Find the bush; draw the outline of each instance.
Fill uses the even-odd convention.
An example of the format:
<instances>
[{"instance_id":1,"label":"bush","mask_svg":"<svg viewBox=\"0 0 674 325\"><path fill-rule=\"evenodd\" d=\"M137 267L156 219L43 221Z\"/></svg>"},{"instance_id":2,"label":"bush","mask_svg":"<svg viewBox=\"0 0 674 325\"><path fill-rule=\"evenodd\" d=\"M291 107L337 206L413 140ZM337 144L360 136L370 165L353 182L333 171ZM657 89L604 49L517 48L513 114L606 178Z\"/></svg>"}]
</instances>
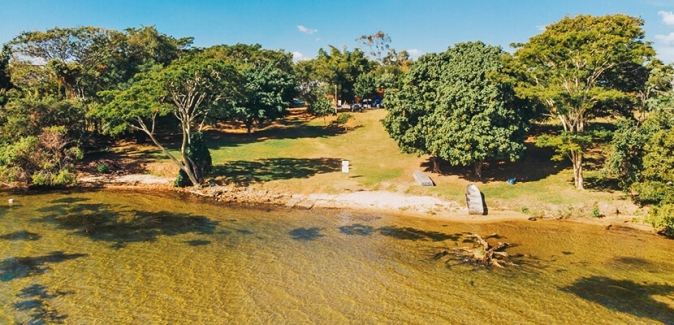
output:
<instances>
[{"instance_id":1,"label":"bush","mask_svg":"<svg viewBox=\"0 0 674 325\"><path fill-rule=\"evenodd\" d=\"M324 121L324 125L326 123L325 116L334 114L335 110L331 103L328 99L324 98L320 98L310 105L308 109L308 113L316 116L323 117Z\"/></svg>"},{"instance_id":2,"label":"bush","mask_svg":"<svg viewBox=\"0 0 674 325\"><path fill-rule=\"evenodd\" d=\"M193 185L186 173L182 170L179 170L179 174L174 182L174 187L184 187L191 186Z\"/></svg>"},{"instance_id":3,"label":"bush","mask_svg":"<svg viewBox=\"0 0 674 325\"><path fill-rule=\"evenodd\" d=\"M349 119L353 118L353 115L352 115L348 113L343 113L339 115L336 120L336 123L341 125L347 123Z\"/></svg>"},{"instance_id":4,"label":"bush","mask_svg":"<svg viewBox=\"0 0 674 325\"><path fill-rule=\"evenodd\" d=\"M674 204L662 204L652 208L648 217L646 217L644 221L650 224L661 234L670 237L674 237Z\"/></svg>"},{"instance_id":5,"label":"bush","mask_svg":"<svg viewBox=\"0 0 674 325\"><path fill-rule=\"evenodd\" d=\"M30 136L21 138L9 145L0 148L0 180L24 183L28 185L45 186L62 186L76 183L73 161L81 159L83 155L81 150L76 147L69 147L69 142L66 136L66 130L62 127L45 128L38 137Z\"/></svg>"},{"instance_id":6,"label":"bush","mask_svg":"<svg viewBox=\"0 0 674 325\"><path fill-rule=\"evenodd\" d=\"M190 138L190 143L187 148L186 154L194 163L196 178L200 181L212 171L212 158L207 146L202 132L194 132ZM174 182L174 187L185 187L193 185L188 176L183 170L179 170L179 174Z\"/></svg>"},{"instance_id":7,"label":"bush","mask_svg":"<svg viewBox=\"0 0 674 325\"><path fill-rule=\"evenodd\" d=\"M106 174L110 173L110 169L108 164L106 163L100 163L102 164L98 164L96 170L97 168L97 172L102 174Z\"/></svg>"}]
</instances>

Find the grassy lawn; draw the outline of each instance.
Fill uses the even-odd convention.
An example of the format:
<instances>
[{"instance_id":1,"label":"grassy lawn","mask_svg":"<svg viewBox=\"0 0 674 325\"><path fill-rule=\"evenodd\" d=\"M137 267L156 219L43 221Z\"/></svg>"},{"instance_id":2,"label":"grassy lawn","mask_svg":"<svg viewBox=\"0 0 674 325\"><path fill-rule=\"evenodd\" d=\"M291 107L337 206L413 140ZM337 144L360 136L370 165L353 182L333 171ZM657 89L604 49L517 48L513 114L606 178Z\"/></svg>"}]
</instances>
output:
<instances>
[{"instance_id":1,"label":"grassy lawn","mask_svg":"<svg viewBox=\"0 0 674 325\"><path fill-rule=\"evenodd\" d=\"M523 211L531 214L576 215L589 215L596 204L604 215L613 215L618 210L624 214L639 214L635 206L625 199L618 189L595 182L600 171L585 168L585 176L588 181L588 189L584 191L575 190L572 181L573 174L569 162L551 162L552 150L538 148L529 142L526 156L519 162L492 163L483 167L483 179L473 178L468 167L442 166L443 175L433 173L430 169L429 157L401 154L393 140L388 136L380 122L386 113L382 108L359 113L351 113L354 118L347 123L348 130L329 123L336 117L329 117L327 127L322 118L314 119L301 115L291 115L286 119L248 135L241 129L209 130L207 134L215 171L213 178L216 182L293 193L339 193L363 190L382 190L420 195L429 195L462 202L464 190L468 184L475 183L482 190L491 209ZM416 169L424 171L437 183L435 187L419 187L411 176ZM348 175L341 172L341 160L349 160L351 169ZM517 180L515 185L508 184L507 179L513 177Z\"/></svg>"}]
</instances>

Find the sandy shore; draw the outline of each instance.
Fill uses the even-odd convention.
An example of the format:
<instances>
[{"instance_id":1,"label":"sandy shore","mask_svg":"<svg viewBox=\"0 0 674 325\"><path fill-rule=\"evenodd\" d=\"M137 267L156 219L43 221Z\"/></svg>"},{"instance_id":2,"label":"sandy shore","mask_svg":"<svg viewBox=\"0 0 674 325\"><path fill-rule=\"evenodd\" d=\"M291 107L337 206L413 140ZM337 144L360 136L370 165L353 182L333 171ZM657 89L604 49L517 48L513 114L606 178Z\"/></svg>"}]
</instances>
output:
<instances>
[{"instance_id":1,"label":"sandy shore","mask_svg":"<svg viewBox=\"0 0 674 325\"><path fill-rule=\"evenodd\" d=\"M450 221L475 223L507 221L512 220L538 220L530 215L515 211L501 210L494 208L490 208L487 215L470 215L464 202L449 201L434 197L413 195L384 191L360 191L335 194L318 193L310 194L274 193L264 190L258 190L251 187L247 188L224 186L210 186L195 190L184 189L194 195L213 198L218 201L258 204L268 204L296 209L346 209L378 212ZM86 176L78 178L83 187L91 186L122 189L147 189L173 191L177 190L172 185L173 179L151 175L141 174L129 174L114 176ZM650 225L632 222L633 216L624 215L601 218L577 217L567 218L563 221L578 222L597 225L612 229L627 228L650 232L655 232Z\"/></svg>"}]
</instances>

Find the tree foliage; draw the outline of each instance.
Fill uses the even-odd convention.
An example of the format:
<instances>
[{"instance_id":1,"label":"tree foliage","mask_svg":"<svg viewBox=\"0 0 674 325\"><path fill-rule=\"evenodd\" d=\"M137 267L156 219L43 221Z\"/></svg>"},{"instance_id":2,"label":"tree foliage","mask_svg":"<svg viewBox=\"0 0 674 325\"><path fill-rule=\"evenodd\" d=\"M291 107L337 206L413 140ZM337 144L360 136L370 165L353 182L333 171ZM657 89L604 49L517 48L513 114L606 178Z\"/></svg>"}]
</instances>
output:
<instances>
[{"instance_id":1,"label":"tree foliage","mask_svg":"<svg viewBox=\"0 0 674 325\"><path fill-rule=\"evenodd\" d=\"M403 77L401 90L387 94L387 114L382 123L403 152L425 154L448 161L451 165L474 166L476 174L480 175L482 163L488 160L517 160L524 151L523 137L526 130L525 107L518 104L512 85L502 81L504 53L500 48L486 45L481 42L458 43L443 53L423 55Z\"/></svg>"},{"instance_id":2,"label":"tree foliage","mask_svg":"<svg viewBox=\"0 0 674 325\"><path fill-rule=\"evenodd\" d=\"M334 46L330 46L329 52L323 49L319 50L318 55L314 62L314 66L315 74L319 81L326 83L335 88L335 100L340 99L347 101L353 101L354 97L354 85L357 79L361 74L366 73L371 69L370 62L365 56L364 52L359 49L348 51L345 46L341 51Z\"/></svg>"},{"instance_id":3,"label":"tree foliage","mask_svg":"<svg viewBox=\"0 0 674 325\"><path fill-rule=\"evenodd\" d=\"M186 152L187 156L194 164L194 171L197 179L201 179L208 175L212 170L213 165L211 156L205 141L204 134L200 132L191 133L191 137ZM188 175L181 169L174 185L178 187L183 187L196 185L191 182Z\"/></svg>"},{"instance_id":4,"label":"tree foliage","mask_svg":"<svg viewBox=\"0 0 674 325\"><path fill-rule=\"evenodd\" d=\"M104 119L109 125L108 132L113 133L123 132L129 127L143 132L173 161L186 173L193 184L199 184L201 180L197 175L196 166L186 153L193 130L202 128L209 114L220 114L238 100L238 95L235 85L239 83L238 75L234 67L219 60L194 55L184 57L175 61L165 68L158 67L140 76L140 80L123 90L105 92L103 95L110 99L108 104L99 106L94 114ZM182 134L180 150L182 159L175 158L155 137L155 129L157 117L173 114L178 120Z\"/></svg>"},{"instance_id":5,"label":"tree foliage","mask_svg":"<svg viewBox=\"0 0 674 325\"><path fill-rule=\"evenodd\" d=\"M255 122L259 123L285 116L290 101L297 95L297 81L295 77L292 62L292 55L283 51L277 51L264 49L258 44L253 45L237 44L233 46L219 46L208 49L205 54L215 59L222 60L234 66L240 77L240 83L232 86L238 87L239 96L225 116L220 117L243 122L250 134Z\"/></svg>"},{"instance_id":6,"label":"tree foliage","mask_svg":"<svg viewBox=\"0 0 674 325\"><path fill-rule=\"evenodd\" d=\"M85 119L83 105L82 101L74 100L61 100L51 97L45 97L34 99L30 97L12 97L4 107L0 108L0 142L11 142L18 141L20 138L30 136L37 136L42 133L44 128L55 127L64 127L72 137L78 139L81 135L81 131L84 127Z\"/></svg>"},{"instance_id":7,"label":"tree foliage","mask_svg":"<svg viewBox=\"0 0 674 325\"><path fill-rule=\"evenodd\" d=\"M394 53L389 53L391 40L390 36L382 31L379 31L375 33L370 35L362 35L355 40L361 43L368 48L369 52L368 53L372 58L380 64L384 64L384 57L390 58L395 56L386 54L392 54Z\"/></svg>"},{"instance_id":8,"label":"tree foliage","mask_svg":"<svg viewBox=\"0 0 674 325\"><path fill-rule=\"evenodd\" d=\"M28 136L20 138L16 141L0 148L0 181L13 183L18 182L38 186L60 186L72 184L76 182L73 162L82 158L82 152L67 139L65 127L52 127L44 130L37 136Z\"/></svg>"},{"instance_id":9,"label":"tree foliage","mask_svg":"<svg viewBox=\"0 0 674 325\"><path fill-rule=\"evenodd\" d=\"M645 65L655 54L649 43L644 41L643 19L620 14L596 17L587 15L564 18L558 22L547 26L544 32L533 37L526 44L516 44L515 59L526 76L526 80L520 84L517 90L520 96L538 99L546 105L549 114L559 119L565 131L582 133L592 118L618 113L629 114L635 103L634 94L642 87L646 69ZM572 154L576 188L583 189L582 168L583 151Z\"/></svg>"},{"instance_id":10,"label":"tree foliage","mask_svg":"<svg viewBox=\"0 0 674 325\"><path fill-rule=\"evenodd\" d=\"M335 115L335 110L329 100L325 97L321 97L310 105L308 108L308 112L316 116L323 117L324 125L326 124L326 119L325 119L327 115Z\"/></svg>"},{"instance_id":11,"label":"tree foliage","mask_svg":"<svg viewBox=\"0 0 674 325\"><path fill-rule=\"evenodd\" d=\"M647 221L668 236L674 236L674 218L671 213L674 209L674 159L674 115L671 110L657 110L649 115L647 119L641 123L631 120L626 120L620 123L618 129L614 134L611 144L612 149L608 158L605 168L608 173L618 178L623 189L626 193L632 196L634 200L642 204L653 204Z\"/></svg>"}]
</instances>

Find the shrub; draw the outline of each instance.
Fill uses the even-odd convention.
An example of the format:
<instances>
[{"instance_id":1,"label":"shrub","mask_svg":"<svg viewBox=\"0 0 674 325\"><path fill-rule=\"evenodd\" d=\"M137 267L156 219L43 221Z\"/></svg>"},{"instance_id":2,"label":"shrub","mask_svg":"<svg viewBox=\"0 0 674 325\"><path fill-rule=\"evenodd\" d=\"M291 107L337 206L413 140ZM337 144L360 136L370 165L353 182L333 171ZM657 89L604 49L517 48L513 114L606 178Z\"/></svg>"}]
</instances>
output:
<instances>
[{"instance_id":1,"label":"shrub","mask_svg":"<svg viewBox=\"0 0 674 325\"><path fill-rule=\"evenodd\" d=\"M106 174L110 173L110 168L108 164L106 163L100 163L102 164L98 164L96 170L97 168L97 172L102 174Z\"/></svg>"},{"instance_id":2,"label":"shrub","mask_svg":"<svg viewBox=\"0 0 674 325\"><path fill-rule=\"evenodd\" d=\"M347 123L349 119L353 118L353 115L352 115L348 113L343 113L339 115L336 120L336 123L341 125Z\"/></svg>"},{"instance_id":3,"label":"shrub","mask_svg":"<svg viewBox=\"0 0 674 325\"><path fill-rule=\"evenodd\" d=\"M670 237L674 237L674 204L662 204L652 208L648 217L646 217L644 221L650 224L661 234Z\"/></svg>"},{"instance_id":4,"label":"shrub","mask_svg":"<svg viewBox=\"0 0 674 325\"><path fill-rule=\"evenodd\" d=\"M77 147L69 146L69 141L65 135L66 131L64 127L45 128L38 137L30 136L21 138L9 145L0 148L0 180L25 183L29 185L46 186L61 186L76 183L73 161L81 159L83 155L82 151Z\"/></svg>"},{"instance_id":5,"label":"shrub","mask_svg":"<svg viewBox=\"0 0 674 325\"><path fill-rule=\"evenodd\" d=\"M191 135L189 144L187 148L187 156L194 164L195 173L196 178L200 181L212 171L212 158L207 146L202 132L196 132ZM184 187L193 185L186 173L180 169L179 174L174 182L174 187Z\"/></svg>"}]
</instances>

